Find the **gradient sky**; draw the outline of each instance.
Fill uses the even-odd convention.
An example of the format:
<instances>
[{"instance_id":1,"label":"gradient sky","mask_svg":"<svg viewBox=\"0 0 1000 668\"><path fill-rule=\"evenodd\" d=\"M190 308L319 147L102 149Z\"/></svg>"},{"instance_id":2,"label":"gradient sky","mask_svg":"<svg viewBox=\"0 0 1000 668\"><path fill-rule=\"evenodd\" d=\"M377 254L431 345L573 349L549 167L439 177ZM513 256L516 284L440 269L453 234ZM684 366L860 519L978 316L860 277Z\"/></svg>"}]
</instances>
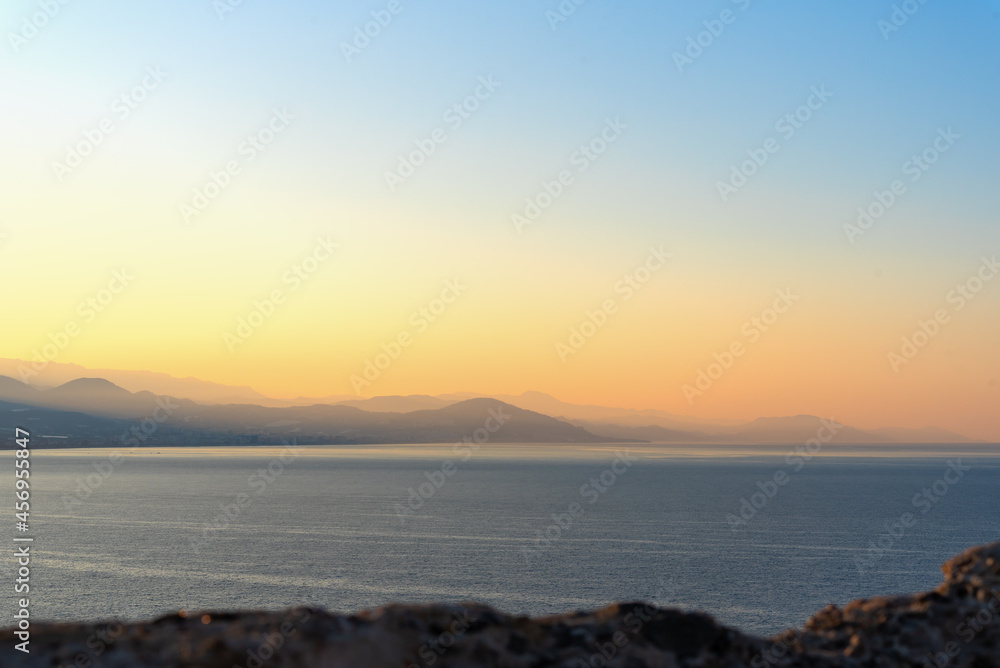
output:
<instances>
[{"instance_id":1,"label":"gradient sky","mask_svg":"<svg viewBox=\"0 0 1000 668\"><path fill-rule=\"evenodd\" d=\"M81 329L54 360L106 368L146 369L240 385L278 396L353 394L351 378L403 332L414 341L361 394L546 391L568 401L660 409L712 418L815 413L864 427L933 424L1000 441L1000 279L990 282L960 311L947 295L1000 250L996 213L1000 55L1000 1L928 2L885 39L878 21L892 19L893 2L629 2L587 1L553 30L546 15L560 3L400 0L401 12L348 63L340 46L391 2L244 2L221 18L210 0L164 3L70 2L15 51L11 38L39 8L37 1L9 0L0 11L3 145L0 268L5 324L0 356L27 359L73 322ZM287 109L295 119L188 225L178 209L238 152L247 136L266 126L274 109ZM518 233L510 218L564 169L574 181L541 217ZM723 203L716 184L771 137L781 146L744 186ZM842 228L898 178L908 189L853 245ZM619 309L579 351L562 361L556 346L609 297ZM383 176L438 127L448 139L394 192ZM223 336L276 288L287 300L232 353ZM949 319L909 363L894 371L888 356L941 308ZM61 182L52 166L107 117L115 129ZM742 326L772 303L778 289L789 289L801 299L753 343ZM599 136L608 118L629 126L584 173L570 162L580 146ZM442 115L490 76L502 85L460 127L452 129ZM683 389L736 341L747 351L691 403ZM614 286L644 262L652 245L673 255L628 301ZM949 128L961 138L913 183L902 166ZM340 246L297 290L282 277L328 236ZM673 57L725 10L733 21L680 73ZM834 94L787 140L774 125L823 86ZM410 316L438 296L450 278L468 289L422 332ZM123 267L136 278L90 321L80 303L97 295ZM150 66L167 77L123 120L114 101L141 83Z\"/></svg>"}]
</instances>

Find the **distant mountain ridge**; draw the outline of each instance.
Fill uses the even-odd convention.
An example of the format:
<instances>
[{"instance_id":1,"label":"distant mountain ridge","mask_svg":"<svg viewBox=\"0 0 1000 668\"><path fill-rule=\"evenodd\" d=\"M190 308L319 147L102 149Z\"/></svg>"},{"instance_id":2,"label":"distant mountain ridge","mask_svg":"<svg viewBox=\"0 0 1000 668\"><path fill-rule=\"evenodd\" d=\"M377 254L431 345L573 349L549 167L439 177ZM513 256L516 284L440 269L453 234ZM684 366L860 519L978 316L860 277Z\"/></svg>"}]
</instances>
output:
<instances>
[{"instance_id":1,"label":"distant mountain ridge","mask_svg":"<svg viewBox=\"0 0 1000 668\"><path fill-rule=\"evenodd\" d=\"M294 440L318 444L451 443L473 438L478 442L522 443L596 443L608 441L580 427L490 398L472 399L436 408L400 413L373 412L346 405L315 404L310 406L269 407L246 404L208 405L171 397L160 397L148 392L131 393L103 379L80 378L55 388L41 391L13 379L0 376L0 426L8 432L21 425L61 443L92 445L114 445L122 442L179 445L288 442ZM143 424L156 426L153 430L138 429Z\"/></svg>"},{"instance_id":2,"label":"distant mountain ridge","mask_svg":"<svg viewBox=\"0 0 1000 668\"><path fill-rule=\"evenodd\" d=\"M36 387L47 388L59 386L73 380L84 378L98 378L105 379L122 388L132 392L147 391L159 395L166 395L185 398L202 403L255 403L263 405L283 405L283 401L274 399L245 386L230 386L194 378L179 378L158 372L105 369L90 369L79 365L48 361L41 370L36 370L29 361L0 357L0 375L30 383Z\"/></svg>"},{"instance_id":3,"label":"distant mountain ridge","mask_svg":"<svg viewBox=\"0 0 1000 668\"><path fill-rule=\"evenodd\" d=\"M45 420L66 425L66 419L55 419L55 413L66 412L107 419L117 430L123 421L139 422L158 413L157 421L164 416L163 402L172 407L167 418L157 422L161 438L171 443L190 441L224 442L227 437L242 443L294 439L328 443L355 443L446 442L481 428L468 411L488 412L488 406L514 413L518 418L491 437L494 442L654 442L677 443L802 443L817 436L824 423L817 416L764 417L748 422L697 419L654 410L638 410L569 404L541 392L490 396L466 393L359 398L327 397L322 400L302 399L298 402L268 398L247 388L238 388L144 372L122 372L134 382L151 379L155 386L188 386L217 400L236 390L245 389L250 397L263 397L267 403L198 401L145 390L132 392L103 377L77 377L53 388L34 387L11 377L0 376L0 413L17 410L23 420L27 409L46 409ZM843 424L831 438L832 443L966 443L974 441L954 432L934 427L862 430ZM86 422L87 439L93 440L102 423ZM0 360L0 368L9 367L11 360Z\"/></svg>"},{"instance_id":4,"label":"distant mountain ridge","mask_svg":"<svg viewBox=\"0 0 1000 668\"><path fill-rule=\"evenodd\" d=\"M645 427L626 426L578 420L573 422L595 433L611 437L643 438L665 442L688 443L798 444L802 444L811 439L820 439L821 442L875 444L911 441L895 441L886 435L861 430L816 416L798 415L800 416L759 418L748 423L694 432L669 430L657 426ZM953 439L940 442L955 443L970 441L964 437L955 434Z\"/></svg>"}]
</instances>

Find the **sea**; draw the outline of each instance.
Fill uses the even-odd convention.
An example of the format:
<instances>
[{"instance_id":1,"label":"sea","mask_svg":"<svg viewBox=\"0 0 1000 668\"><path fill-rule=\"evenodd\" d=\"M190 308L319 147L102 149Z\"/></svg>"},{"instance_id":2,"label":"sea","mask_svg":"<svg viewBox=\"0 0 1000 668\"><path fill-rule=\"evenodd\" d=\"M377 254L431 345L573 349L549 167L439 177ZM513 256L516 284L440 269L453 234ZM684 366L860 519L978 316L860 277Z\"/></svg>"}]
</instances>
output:
<instances>
[{"instance_id":1,"label":"sea","mask_svg":"<svg viewBox=\"0 0 1000 668\"><path fill-rule=\"evenodd\" d=\"M476 448L444 444L337 447L307 445L193 448L33 449L30 458L30 506L26 531L15 524L13 452L3 452L0 486L10 507L4 513L10 536L33 539L15 545L30 545L30 605L33 620L143 619L184 610L278 609L306 605L347 613L397 602L477 601L514 614L547 615L636 601L706 613L747 633L770 635L802 624L819 609L860 598L925 591L941 583L940 564L971 546L999 540L1000 532L1000 446L826 446L814 454L792 446L566 445L486 445ZM10 555L0 563L8 627L19 595L12 592L19 566Z\"/></svg>"}]
</instances>

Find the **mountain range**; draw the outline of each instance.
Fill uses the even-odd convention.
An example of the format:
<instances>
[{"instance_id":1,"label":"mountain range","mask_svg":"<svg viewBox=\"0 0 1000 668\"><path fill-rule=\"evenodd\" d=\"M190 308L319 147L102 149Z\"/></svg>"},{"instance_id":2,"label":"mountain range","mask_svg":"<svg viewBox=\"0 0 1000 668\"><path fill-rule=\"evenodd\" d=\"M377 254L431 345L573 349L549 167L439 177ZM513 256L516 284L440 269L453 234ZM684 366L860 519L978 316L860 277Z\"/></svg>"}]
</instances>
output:
<instances>
[{"instance_id":1,"label":"mountain range","mask_svg":"<svg viewBox=\"0 0 1000 668\"><path fill-rule=\"evenodd\" d=\"M0 414L9 413L0 423L0 434L23 426L51 445L206 445L282 443L291 442L323 444L448 443L473 438L499 443L584 443L623 442L799 444L817 436L825 422L817 416L766 417L747 422L699 419L653 410L635 410L571 404L539 392L488 396L471 393L374 397L366 399L335 397L319 399L280 400L264 397L253 390L141 372L122 372L135 392L104 378L78 377L52 387L38 386L0 375ZM923 429L890 428L867 431L841 424L830 441L840 443L970 443L963 435L932 427ZM168 386L181 391L176 395L159 392ZM0 360L0 368L10 369L9 360ZM60 374L72 374L70 369L59 369Z\"/></svg>"}]
</instances>

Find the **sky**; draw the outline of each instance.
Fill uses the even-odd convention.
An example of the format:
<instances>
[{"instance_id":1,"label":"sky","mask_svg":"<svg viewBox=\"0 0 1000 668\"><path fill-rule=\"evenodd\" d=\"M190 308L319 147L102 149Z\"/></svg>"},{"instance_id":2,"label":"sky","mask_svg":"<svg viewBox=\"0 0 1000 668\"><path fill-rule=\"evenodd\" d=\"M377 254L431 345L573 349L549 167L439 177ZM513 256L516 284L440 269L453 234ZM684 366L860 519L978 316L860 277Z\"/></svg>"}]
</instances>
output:
<instances>
[{"instance_id":1,"label":"sky","mask_svg":"<svg viewBox=\"0 0 1000 668\"><path fill-rule=\"evenodd\" d=\"M10 0L0 9L3 146L0 234L4 357L154 371L252 387L274 397L545 391L568 401L739 419L808 413L864 427L938 425L983 439L1000 440L1000 293L996 188L1000 2L991 1L691 2L581 0L489 3L413 0L338 3L207 0L159 3Z\"/></svg>"}]
</instances>

